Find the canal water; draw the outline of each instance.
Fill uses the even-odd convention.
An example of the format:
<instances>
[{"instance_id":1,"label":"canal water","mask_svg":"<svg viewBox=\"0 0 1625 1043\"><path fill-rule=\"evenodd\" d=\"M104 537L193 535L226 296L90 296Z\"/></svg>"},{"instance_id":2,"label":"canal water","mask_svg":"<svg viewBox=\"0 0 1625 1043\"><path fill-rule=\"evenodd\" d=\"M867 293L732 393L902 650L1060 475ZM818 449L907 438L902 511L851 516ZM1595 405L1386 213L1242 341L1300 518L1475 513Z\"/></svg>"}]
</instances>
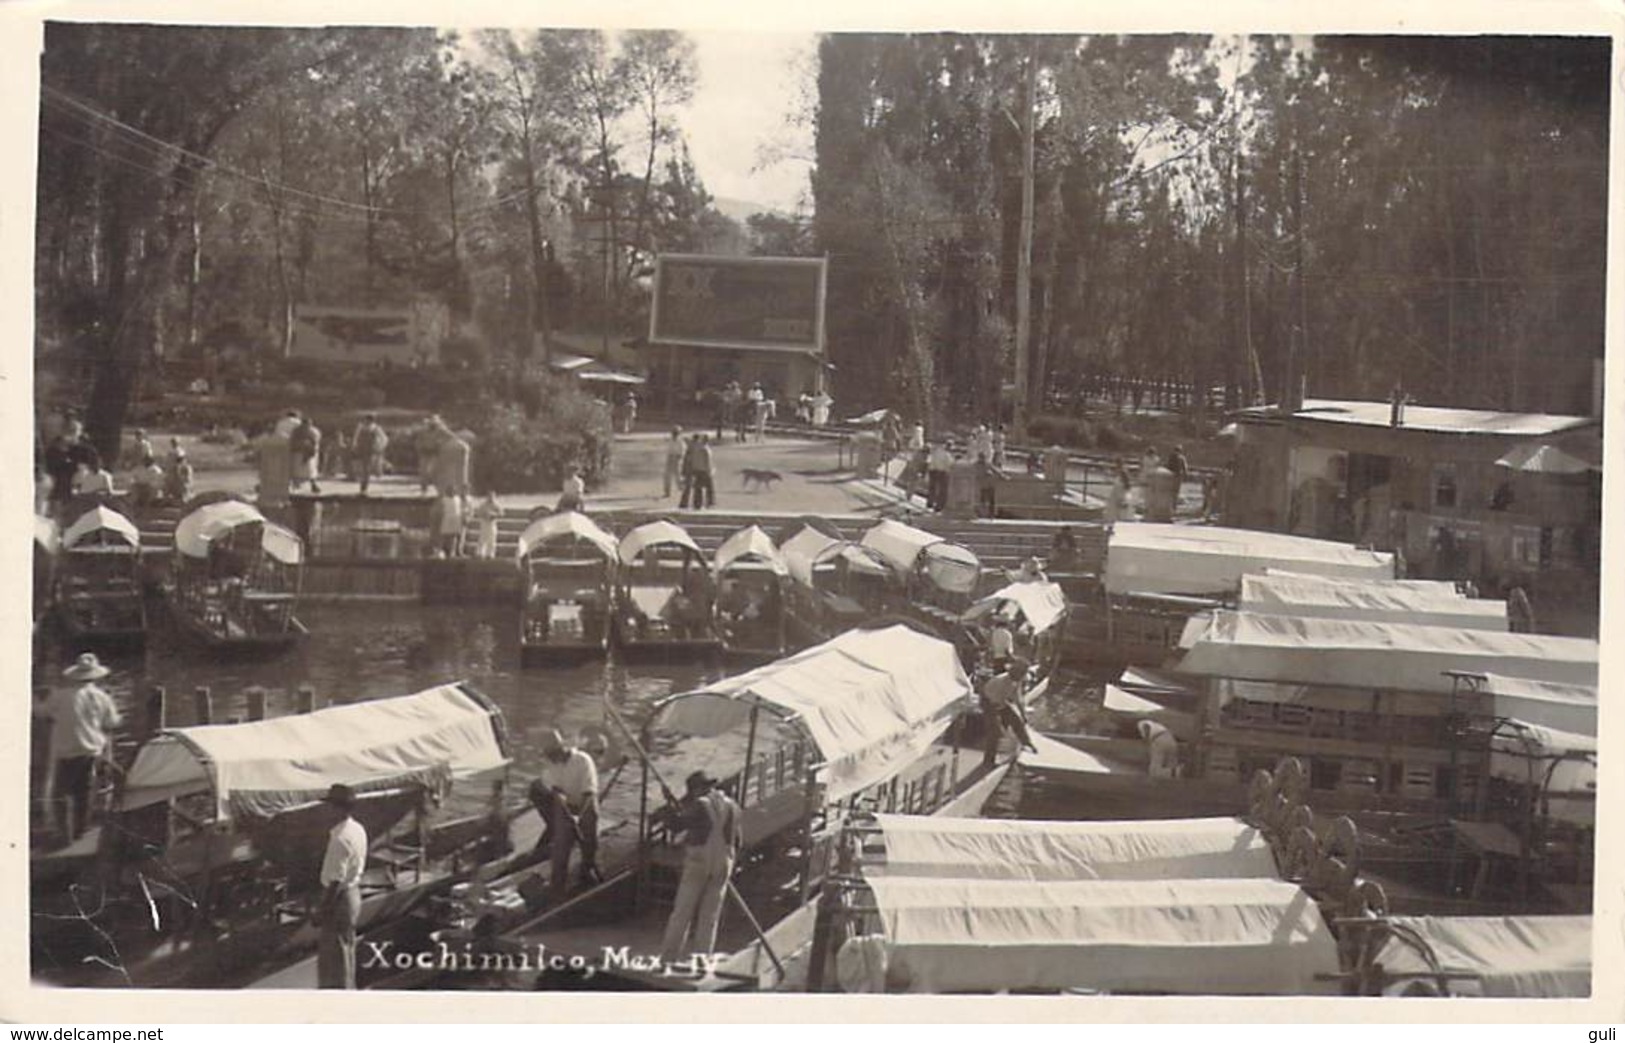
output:
<instances>
[{"instance_id":1,"label":"canal water","mask_svg":"<svg viewBox=\"0 0 1625 1043\"><path fill-rule=\"evenodd\" d=\"M168 690L168 725L194 724L193 691L201 685L211 688L217 722L247 715L243 692L252 685L266 688L272 716L291 712L296 688L312 685L322 706L408 694L453 681L467 681L493 699L504 711L512 747L511 800L517 800L540 767L543 736L555 727L570 741L601 749L606 735L619 747L602 762L612 766L624 754L632 759L611 785L612 769L603 777L605 821L636 819L640 786L638 763L605 710L607 700L634 729L641 727L657 700L750 667L720 660L622 664L613 658L570 666L520 666L517 613L507 606L427 606L412 602L308 603L299 611L311 634L300 646L271 659L220 659L177 638L158 612L144 653L102 656L115 673L102 683L135 721L142 695L157 684ZM731 734L704 741L656 735L651 752L674 788L697 766L721 776L738 770L745 756L742 735ZM1045 731L1082 731L1090 706L1098 706L1099 687L1093 678L1062 674L1056 691L1033 708L1032 724ZM78 649L50 649L42 662L39 684L51 684ZM1066 809L1046 799L1029 808L1031 793L1022 803L1021 814L1066 817ZM1015 794L1001 794L990 811L1015 814ZM772 735L758 737L758 750L771 750ZM461 794L457 804L484 799L485 794Z\"/></svg>"}]
</instances>

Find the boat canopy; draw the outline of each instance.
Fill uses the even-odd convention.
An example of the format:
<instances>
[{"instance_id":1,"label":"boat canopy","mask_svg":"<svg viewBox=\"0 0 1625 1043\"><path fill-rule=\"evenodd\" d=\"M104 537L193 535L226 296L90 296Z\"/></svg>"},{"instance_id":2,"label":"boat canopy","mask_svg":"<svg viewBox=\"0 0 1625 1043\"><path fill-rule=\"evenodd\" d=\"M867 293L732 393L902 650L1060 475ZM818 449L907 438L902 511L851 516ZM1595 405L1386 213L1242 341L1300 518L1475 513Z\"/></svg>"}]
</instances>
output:
<instances>
[{"instance_id":1,"label":"boat canopy","mask_svg":"<svg viewBox=\"0 0 1625 1043\"><path fill-rule=\"evenodd\" d=\"M865 872L893 876L971 879L1048 880L1054 881L1279 878L1276 862L1268 842L1257 829L1233 817L1136 821L1037 821L882 814L876 817L885 843L885 863L865 867Z\"/></svg>"},{"instance_id":2,"label":"boat canopy","mask_svg":"<svg viewBox=\"0 0 1625 1043\"><path fill-rule=\"evenodd\" d=\"M519 537L515 554L521 560L550 542L567 538L587 542L599 550L611 562L617 561L617 544L615 538L584 514L574 511L547 515L530 523Z\"/></svg>"},{"instance_id":3,"label":"boat canopy","mask_svg":"<svg viewBox=\"0 0 1625 1043\"><path fill-rule=\"evenodd\" d=\"M1156 523L1120 522L1114 525L1107 549L1106 590L1113 594L1236 595L1243 576L1273 566L1288 566L1294 571L1332 577L1383 579L1394 578L1393 554L1358 549L1347 544L1282 534L1216 527Z\"/></svg>"},{"instance_id":4,"label":"boat canopy","mask_svg":"<svg viewBox=\"0 0 1625 1043\"><path fill-rule=\"evenodd\" d=\"M507 764L501 710L475 689L450 683L411 695L329 707L315 712L246 723L166 729L141 748L127 775L121 807L127 811L174 798L213 791L217 818L266 817L321 799L335 782L361 790L382 789L413 782L442 786L451 780Z\"/></svg>"},{"instance_id":5,"label":"boat canopy","mask_svg":"<svg viewBox=\"0 0 1625 1043\"><path fill-rule=\"evenodd\" d=\"M734 533L719 546L714 558L714 571L719 575L736 562L754 559L779 576L788 575L788 566L783 556L765 531L758 526L752 525Z\"/></svg>"},{"instance_id":6,"label":"boat canopy","mask_svg":"<svg viewBox=\"0 0 1625 1043\"><path fill-rule=\"evenodd\" d=\"M234 529L249 524L263 524L263 550L283 564L296 565L302 560L302 543L292 531L266 519L254 506L238 500L223 500L204 505L182 518L174 531L175 548L182 555L194 558L206 558L212 542Z\"/></svg>"},{"instance_id":7,"label":"boat canopy","mask_svg":"<svg viewBox=\"0 0 1625 1043\"><path fill-rule=\"evenodd\" d=\"M82 515L67 529L62 538L63 545L70 549L94 535L103 532L110 533L130 548L139 549L141 542L140 532L130 519L105 505L98 505Z\"/></svg>"},{"instance_id":8,"label":"boat canopy","mask_svg":"<svg viewBox=\"0 0 1625 1043\"><path fill-rule=\"evenodd\" d=\"M703 559L703 554L690 535L675 523L665 520L656 520L633 528L621 540L618 549L619 561L630 564L647 548L660 545L676 545L687 549Z\"/></svg>"},{"instance_id":9,"label":"boat canopy","mask_svg":"<svg viewBox=\"0 0 1625 1043\"><path fill-rule=\"evenodd\" d=\"M891 573L886 563L871 551L857 544L829 535L808 525L800 530L780 546L779 551L792 578L809 587L814 585L814 570L819 564L843 557L852 569L875 576L886 576Z\"/></svg>"},{"instance_id":10,"label":"boat canopy","mask_svg":"<svg viewBox=\"0 0 1625 1043\"><path fill-rule=\"evenodd\" d=\"M1387 923L1399 929L1374 956L1389 979L1429 978L1431 967L1414 942L1422 942L1438 962L1441 971L1476 975L1475 994L1499 998L1582 998L1591 996L1592 960L1592 918L1588 916L1527 916L1493 917L1388 917Z\"/></svg>"},{"instance_id":11,"label":"boat canopy","mask_svg":"<svg viewBox=\"0 0 1625 1043\"><path fill-rule=\"evenodd\" d=\"M1363 577L1356 579L1347 579L1282 568L1267 567L1255 573L1272 579L1314 581L1328 585L1343 583L1353 583L1365 589L1378 589L1388 591L1407 591L1439 598L1466 598L1455 582L1445 580L1383 579Z\"/></svg>"},{"instance_id":12,"label":"boat canopy","mask_svg":"<svg viewBox=\"0 0 1625 1043\"><path fill-rule=\"evenodd\" d=\"M57 551L60 540L59 533L56 523L48 518L36 515L34 525L34 541L36 546L49 554L53 554Z\"/></svg>"},{"instance_id":13,"label":"boat canopy","mask_svg":"<svg viewBox=\"0 0 1625 1043\"><path fill-rule=\"evenodd\" d=\"M1594 744L1598 729L1598 690L1596 686L1559 684L1489 674L1478 689L1492 696L1495 716L1515 720L1528 727L1591 737Z\"/></svg>"},{"instance_id":14,"label":"boat canopy","mask_svg":"<svg viewBox=\"0 0 1625 1043\"><path fill-rule=\"evenodd\" d=\"M747 723L753 707L773 714L802 731L825 760L819 773L828 801L839 800L893 775L925 752L969 704L973 690L953 645L900 625L876 630L853 630L798 654L704 688L671 697L656 707L654 722L659 727L694 736L717 736Z\"/></svg>"},{"instance_id":15,"label":"boat canopy","mask_svg":"<svg viewBox=\"0 0 1625 1043\"><path fill-rule=\"evenodd\" d=\"M1391 587L1382 583L1336 580L1310 576L1293 577L1248 575L1242 578L1238 607L1241 611L1293 616L1389 622L1502 631L1509 629L1505 601L1464 597L1455 590L1445 593Z\"/></svg>"},{"instance_id":16,"label":"boat canopy","mask_svg":"<svg viewBox=\"0 0 1625 1043\"><path fill-rule=\"evenodd\" d=\"M1337 994L1338 983L1316 977L1340 972L1336 943L1315 902L1297 885L1270 879L1091 881L970 880L877 875L866 877L877 903L891 971L912 992L1091 989L1112 992L1265 995Z\"/></svg>"},{"instance_id":17,"label":"boat canopy","mask_svg":"<svg viewBox=\"0 0 1625 1043\"><path fill-rule=\"evenodd\" d=\"M912 573L924 558L924 570L929 578L941 588L957 593L968 593L974 590L980 576L980 561L969 549L948 542L942 537L887 518L865 532L860 545L873 551L899 574L906 575Z\"/></svg>"},{"instance_id":18,"label":"boat canopy","mask_svg":"<svg viewBox=\"0 0 1625 1043\"><path fill-rule=\"evenodd\" d=\"M979 601L966 612L964 618L968 622L973 622L1007 605L1015 605L1035 632L1043 632L1052 626L1067 613L1068 603L1063 589L1056 583L1045 581L1032 581L1011 584Z\"/></svg>"},{"instance_id":19,"label":"boat canopy","mask_svg":"<svg viewBox=\"0 0 1625 1043\"><path fill-rule=\"evenodd\" d=\"M1453 628L1270 615L1219 610L1193 622L1194 636L1176 669L1186 675L1355 689L1449 694L1454 684L1444 671L1494 673L1561 684L1596 685L1598 665L1598 642L1586 639Z\"/></svg>"}]
</instances>

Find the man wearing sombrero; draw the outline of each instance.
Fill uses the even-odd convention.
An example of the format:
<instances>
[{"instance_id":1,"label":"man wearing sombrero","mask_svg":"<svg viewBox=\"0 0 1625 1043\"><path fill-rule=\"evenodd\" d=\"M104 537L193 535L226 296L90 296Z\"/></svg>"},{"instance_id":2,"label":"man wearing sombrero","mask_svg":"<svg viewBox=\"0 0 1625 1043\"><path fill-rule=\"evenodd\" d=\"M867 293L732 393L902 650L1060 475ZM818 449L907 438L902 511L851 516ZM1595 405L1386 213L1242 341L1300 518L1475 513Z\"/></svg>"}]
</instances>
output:
<instances>
[{"instance_id":1,"label":"man wearing sombrero","mask_svg":"<svg viewBox=\"0 0 1625 1043\"><path fill-rule=\"evenodd\" d=\"M111 696L94 682L108 676L111 671L89 652L79 656L75 663L64 671L64 679L70 683L57 689L46 701L40 713L51 722L49 746L53 765L55 804L60 829L66 843L70 844L87 829L97 759L109 752L111 742L108 732L122 724L122 718Z\"/></svg>"}]
</instances>

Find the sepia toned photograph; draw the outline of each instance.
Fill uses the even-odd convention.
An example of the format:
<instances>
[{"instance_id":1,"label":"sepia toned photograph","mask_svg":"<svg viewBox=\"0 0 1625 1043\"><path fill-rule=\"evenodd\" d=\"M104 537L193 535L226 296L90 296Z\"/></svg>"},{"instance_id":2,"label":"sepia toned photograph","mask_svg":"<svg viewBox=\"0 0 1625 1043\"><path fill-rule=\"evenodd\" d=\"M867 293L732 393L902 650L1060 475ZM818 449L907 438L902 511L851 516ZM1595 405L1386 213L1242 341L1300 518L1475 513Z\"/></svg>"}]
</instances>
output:
<instances>
[{"instance_id":1,"label":"sepia toned photograph","mask_svg":"<svg viewBox=\"0 0 1625 1043\"><path fill-rule=\"evenodd\" d=\"M603 993L1148 997L1583 999L1593 996L1611 77L1609 36L250 26L54 20L42 26L33 240L32 694L27 775L27 975L36 988L144 992Z\"/></svg>"}]
</instances>

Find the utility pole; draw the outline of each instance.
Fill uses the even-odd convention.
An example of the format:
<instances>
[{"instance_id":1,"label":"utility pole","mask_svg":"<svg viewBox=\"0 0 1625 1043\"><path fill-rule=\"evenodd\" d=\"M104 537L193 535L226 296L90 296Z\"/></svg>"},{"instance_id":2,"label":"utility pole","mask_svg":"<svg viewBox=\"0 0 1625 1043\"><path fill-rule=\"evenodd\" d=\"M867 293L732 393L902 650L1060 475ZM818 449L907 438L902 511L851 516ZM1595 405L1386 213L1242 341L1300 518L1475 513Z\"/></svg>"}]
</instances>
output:
<instances>
[{"instance_id":1,"label":"utility pole","mask_svg":"<svg viewBox=\"0 0 1625 1043\"><path fill-rule=\"evenodd\" d=\"M1036 59L1029 49L1025 65L1021 107L1022 167L1022 195L1016 288L1016 314L1014 396L1012 415L1012 434L1019 439L1025 438L1026 433L1031 313L1031 269L1033 245L1034 203Z\"/></svg>"}]
</instances>

